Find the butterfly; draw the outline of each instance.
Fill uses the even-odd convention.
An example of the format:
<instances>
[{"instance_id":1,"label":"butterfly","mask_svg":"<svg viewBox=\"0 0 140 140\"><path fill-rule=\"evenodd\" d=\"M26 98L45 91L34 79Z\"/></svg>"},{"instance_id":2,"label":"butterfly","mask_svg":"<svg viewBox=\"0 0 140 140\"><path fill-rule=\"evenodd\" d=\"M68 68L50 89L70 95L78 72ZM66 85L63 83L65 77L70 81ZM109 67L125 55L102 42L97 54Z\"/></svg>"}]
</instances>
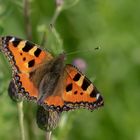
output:
<instances>
[{"instance_id":1,"label":"butterfly","mask_svg":"<svg viewBox=\"0 0 140 140\"><path fill-rule=\"evenodd\" d=\"M16 93L18 94L27 100L32 101L43 107L47 110L61 111L67 111L82 108L86 109L93 110L101 106L103 106L104 102L102 97L97 89L87 77L74 66L70 64L64 64L65 54L63 53L55 57L48 51L42 49L37 45L31 42L16 37L10 36L5 36L0 38L0 49L5 55L8 59L11 65L12 69L12 80L16 88Z\"/></svg>"}]
</instances>

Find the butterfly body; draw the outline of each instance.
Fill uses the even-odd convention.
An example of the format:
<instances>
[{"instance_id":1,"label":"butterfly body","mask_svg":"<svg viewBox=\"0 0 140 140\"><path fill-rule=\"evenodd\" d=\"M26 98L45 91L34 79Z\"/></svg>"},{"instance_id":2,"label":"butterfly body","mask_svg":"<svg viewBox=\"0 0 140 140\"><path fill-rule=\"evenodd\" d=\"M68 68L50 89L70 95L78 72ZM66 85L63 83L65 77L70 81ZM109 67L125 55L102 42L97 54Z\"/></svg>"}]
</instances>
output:
<instances>
[{"instance_id":1,"label":"butterfly body","mask_svg":"<svg viewBox=\"0 0 140 140\"><path fill-rule=\"evenodd\" d=\"M64 82L60 79L64 79L60 77L63 77L64 69L64 63L63 56L61 53L58 57L53 60L48 64L45 66L46 68L44 76L43 76L41 81L39 85L39 92L40 96L38 102L40 102L40 105L43 101L44 103L45 98L46 98L53 95L54 93L55 95L56 96L58 92L55 93L55 89L58 85L59 87L58 82L62 84Z\"/></svg>"},{"instance_id":2,"label":"butterfly body","mask_svg":"<svg viewBox=\"0 0 140 140\"><path fill-rule=\"evenodd\" d=\"M91 81L87 79L85 75L80 72L77 68L69 64L64 64L65 55L61 54L57 57L53 57L48 51L40 49L37 45L28 41L24 40L11 36L1 37L0 44L0 49L7 57L12 67L12 75L15 86L18 94L20 94L28 100L33 100L39 105L43 106L46 110L64 111L73 110L73 109L82 108L93 110L103 105L103 99L100 94L96 88L91 82Z\"/></svg>"}]
</instances>

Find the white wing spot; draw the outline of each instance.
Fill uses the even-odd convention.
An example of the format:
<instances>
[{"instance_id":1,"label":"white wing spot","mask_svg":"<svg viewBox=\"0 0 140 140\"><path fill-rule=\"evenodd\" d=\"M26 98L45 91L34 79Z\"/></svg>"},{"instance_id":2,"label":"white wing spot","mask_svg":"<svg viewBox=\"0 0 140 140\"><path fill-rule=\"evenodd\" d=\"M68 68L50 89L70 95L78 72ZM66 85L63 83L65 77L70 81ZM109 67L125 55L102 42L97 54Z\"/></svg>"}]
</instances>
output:
<instances>
[{"instance_id":1,"label":"white wing spot","mask_svg":"<svg viewBox=\"0 0 140 140\"><path fill-rule=\"evenodd\" d=\"M13 42L15 40L14 36L13 38L9 40L9 42Z\"/></svg>"},{"instance_id":2,"label":"white wing spot","mask_svg":"<svg viewBox=\"0 0 140 140\"><path fill-rule=\"evenodd\" d=\"M97 100L98 99L100 95L99 92L96 96Z\"/></svg>"}]
</instances>

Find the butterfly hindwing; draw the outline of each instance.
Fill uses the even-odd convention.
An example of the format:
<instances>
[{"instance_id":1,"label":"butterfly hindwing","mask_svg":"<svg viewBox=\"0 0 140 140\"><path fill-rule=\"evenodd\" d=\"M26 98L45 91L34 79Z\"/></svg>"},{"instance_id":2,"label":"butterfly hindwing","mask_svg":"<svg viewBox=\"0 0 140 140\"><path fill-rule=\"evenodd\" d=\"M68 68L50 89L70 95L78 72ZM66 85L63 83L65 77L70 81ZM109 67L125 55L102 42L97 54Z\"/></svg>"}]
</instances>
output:
<instances>
[{"instance_id":1,"label":"butterfly hindwing","mask_svg":"<svg viewBox=\"0 0 140 140\"><path fill-rule=\"evenodd\" d=\"M34 84L30 79L28 74L24 73L18 73L20 74L15 74L13 77L13 82L14 80L16 87L17 85L18 94L22 94L22 96L27 98L29 100L37 100L38 95L39 93L38 94L38 90L37 88Z\"/></svg>"}]
</instances>

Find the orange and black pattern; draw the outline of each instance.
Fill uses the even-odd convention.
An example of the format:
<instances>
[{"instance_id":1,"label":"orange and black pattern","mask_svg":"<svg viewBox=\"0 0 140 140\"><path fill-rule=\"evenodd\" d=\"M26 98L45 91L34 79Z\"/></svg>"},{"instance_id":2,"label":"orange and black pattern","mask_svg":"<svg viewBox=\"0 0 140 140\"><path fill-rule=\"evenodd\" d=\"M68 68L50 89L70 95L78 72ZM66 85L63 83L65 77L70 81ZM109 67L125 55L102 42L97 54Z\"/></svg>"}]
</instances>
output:
<instances>
[{"instance_id":1,"label":"orange and black pattern","mask_svg":"<svg viewBox=\"0 0 140 140\"><path fill-rule=\"evenodd\" d=\"M33 71L31 70L39 64L42 63L42 60L47 59L49 59L48 60L52 58L51 54L46 52L47 51L42 51L37 45L28 41L24 40L14 37L11 36L1 37L2 43L2 50L8 58L13 68L13 66L17 68L14 70L21 72L28 72Z\"/></svg>"},{"instance_id":2,"label":"orange and black pattern","mask_svg":"<svg viewBox=\"0 0 140 140\"><path fill-rule=\"evenodd\" d=\"M48 82L47 84L53 92L51 93L42 100L44 101L38 102L38 100L40 93L39 86L44 76L50 77L46 73L47 71L49 75L48 70L53 71L55 71L55 67L56 66L51 63L57 62L57 58L55 58L47 51L43 50L37 45L26 40L24 40L11 36L4 36L6 37L1 37L0 42L0 50L5 54L9 61L12 67L12 71L13 81L17 90L17 94L18 94L22 95L25 99L33 101L38 104L42 106L46 109L49 110L66 111L75 109L80 108L85 108L91 110L93 110L103 105L104 104L103 99L96 87L93 84L90 80L75 67L69 64L68 64L61 68L63 72L64 73L60 72L60 76L57 81L57 84L53 86L52 84ZM64 63L62 62L60 61L60 63ZM50 68L48 67L52 67L52 69ZM58 59L60 59L59 56ZM53 80L53 75L52 78Z\"/></svg>"}]
</instances>

